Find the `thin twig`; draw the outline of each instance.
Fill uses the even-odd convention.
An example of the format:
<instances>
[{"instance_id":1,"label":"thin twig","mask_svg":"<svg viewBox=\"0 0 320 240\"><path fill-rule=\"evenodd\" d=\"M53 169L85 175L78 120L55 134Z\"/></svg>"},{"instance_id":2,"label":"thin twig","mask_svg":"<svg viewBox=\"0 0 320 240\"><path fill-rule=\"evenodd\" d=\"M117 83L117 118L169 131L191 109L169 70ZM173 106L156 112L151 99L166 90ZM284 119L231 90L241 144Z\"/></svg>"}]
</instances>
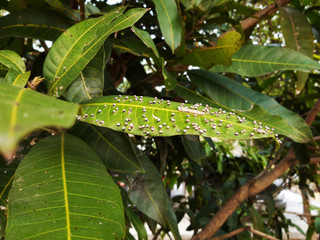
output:
<instances>
[{"instance_id":1,"label":"thin twig","mask_svg":"<svg viewBox=\"0 0 320 240\"><path fill-rule=\"evenodd\" d=\"M46 54L47 52L48 54L49 49L47 45L44 40L40 40L40 43L43 48L44 48Z\"/></svg>"}]
</instances>

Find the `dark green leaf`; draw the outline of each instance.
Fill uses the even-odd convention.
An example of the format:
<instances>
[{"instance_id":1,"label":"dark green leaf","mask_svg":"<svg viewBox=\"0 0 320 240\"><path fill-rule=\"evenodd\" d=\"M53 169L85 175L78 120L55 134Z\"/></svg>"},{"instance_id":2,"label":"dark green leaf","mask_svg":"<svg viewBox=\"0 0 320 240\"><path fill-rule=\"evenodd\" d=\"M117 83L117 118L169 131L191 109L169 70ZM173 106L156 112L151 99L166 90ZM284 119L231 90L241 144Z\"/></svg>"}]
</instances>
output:
<instances>
[{"instance_id":1,"label":"dark green leaf","mask_svg":"<svg viewBox=\"0 0 320 240\"><path fill-rule=\"evenodd\" d=\"M153 0L154 3L156 8L157 16L160 28L165 41L168 45L172 51L172 54L175 50L175 49L181 45L182 37L183 25L182 23L180 14L175 0Z\"/></svg>"},{"instance_id":2,"label":"dark green leaf","mask_svg":"<svg viewBox=\"0 0 320 240\"><path fill-rule=\"evenodd\" d=\"M239 120L237 115L218 108L212 108L209 104L208 106L196 104L195 105L166 101L157 98L130 96L107 96L95 99L87 103L81 104L83 112L77 119L96 125L106 127L116 130L137 135L148 136L162 136L185 135L201 135L205 137L213 137L221 139L241 139L256 138L275 137L273 131L267 129L266 125L261 126L266 132L266 134L258 134L254 129L259 127L254 125L254 121L245 121L245 119Z\"/></svg>"},{"instance_id":3,"label":"dark green leaf","mask_svg":"<svg viewBox=\"0 0 320 240\"><path fill-rule=\"evenodd\" d=\"M295 155L301 164L308 164L310 161L310 157L309 155L307 146L305 144L297 143L293 143L293 147Z\"/></svg>"},{"instance_id":4,"label":"dark green leaf","mask_svg":"<svg viewBox=\"0 0 320 240\"><path fill-rule=\"evenodd\" d=\"M232 56L232 64L230 67L220 66L222 65L212 67L209 71L218 72L230 72L239 74L243 76L247 76L251 77L263 75L277 71L288 70L298 70L307 72L315 70L320 68L320 64L319 63L296 51L289 49L268 46L250 45L245 45L237 52Z\"/></svg>"},{"instance_id":5,"label":"dark green leaf","mask_svg":"<svg viewBox=\"0 0 320 240\"><path fill-rule=\"evenodd\" d=\"M72 126L75 120L75 115L78 110L78 105L66 102L52 98L26 88L22 88L2 83L0 83L0 98L3 99L0 114L0 152L13 151L17 145L19 140L34 130L41 127L50 126L64 127L67 128Z\"/></svg>"},{"instance_id":6,"label":"dark green leaf","mask_svg":"<svg viewBox=\"0 0 320 240\"><path fill-rule=\"evenodd\" d=\"M311 58L312 58L313 54L313 35L311 26L307 19L305 15L297 9L292 7L287 6L285 7L280 7L279 10L281 18L280 17L281 22L281 26L284 39L285 39L286 47L293 49ZM308 77L308 73L298 72L297 75L298 80L296 89L298 94L302 90Z\"/></svg>"},{"instance_id":7,"label":"dark green leaf","mask_svg":"<svg viewBox=\"0 0 320 240\"><path fill-rule=\"evenodd\" d=\"M160 57L156 47L149 33L143 30L137 28L133 26L132 25L132 30L140 39L146 46L152 50L156 57Z\"/></svg>"},{"instance_id":8,"label":"dark green leaf","mask_svg":"<svg viewBox=\"0 0 320 240\"><path fill-rule=\"evenodd\" d=\"M314 226L316 232L319 233L320 233L320 217L316 217L314 224L315 224L315 228Z\"/></svg>"},{"instance_id":9,"label":"dark green leaf","mask_svg":"<svg viewBox=\"0 0 320 240\"><path fill-rule=\"evenodd\" d=\"M182 142L186 151L186 152L190 158L192 160L198 163L199 164L201 164L201 159L203 159L206 157L204 149L201 142L200 141L198 136L189 135L191 136L186 136L182 137Z\"/></svg>"},{"instance_id":10,"label":"dark green leaf","mask_svg":"<svg viewBox=\"0 0 320 240\"><path fill-rule=\"evenodd\" d=\"M132 172L137 171L143 171L140 161L137 156L134 150L128 137L123 133L114 131L107 128L97 127L86 123L78 122L71 131L71 132L82 139L90 146L95 150L98 155L104 162L108 169L120 171L128 171Z\"/></svg>"},{"instance_id":11,"label":"dark green leaf","mask_svg":"<svg viewBox=\"0 0 320 240\"><path fill-rule=\"evenodd\" d=\"M122 202L119 190L99 158L88 145L79 139L70 135L61 134L56 136L47 138L36 144L20 164L16 172L13 184L9 194L9 218L6 230L6 239L10 240L23 239L74 239L78 238L95 239L122 239L124 235L124 218Z\"/></svg>"},{"instance_id":12,"label":"dark green leaf","mask_svg":"<svg viewBox=\"0 0 320 240\"><path fill-rule=\"evenodd\" d=\"M131 222L138 234L139 239L146 240L148 239L148 236L145 228L143 223L140 219L134 212L132 209L125 205L124 204L125 213L129 220Z\"/></svg>"},{"instance_id":13,"label":"dark green leaf","mask_svg":"<svg viewBox=\"0 0 320 240\"><path fill-rule=\"evenodd\" d=\"M185 55L179 62L190 65L203 67L203 68L207 69L217 64L222 64L227 66L231 65L231 59L232 55L240 49L241 45L241 34L235 31L231 31L220 38L218 40L217 46L208 48L196 48L190 52Z\"/></svg>"},{"instance_id":14,"label":"dark green leaf","mask_svg":"<svg viewBox=\"0 0 320 240\"><path fill-rule=\"evenodd\" d=\"M33 38L47 40L54 40L68 28L75 23L63 15L55 11L47 9L25 9L18 12L14 12L1 18L0 25L0 33L1 37L7 37L16 36L28 38Z\"/></svg>"},{"instance_id":15,"label":"dark green leaf","mask_svg":"<svg viewBox=\"0 0 320 240\"><path fill-rule=\"evenodd\" d=\"M273 98L250 89L239 83L221 75L211 72L199 70L189 72L189 75L192 81L216 102L230 109L240 110L239 115L244 116L247 120L261 122L262 126L269 126L270 128L274 128L277 133L287 136L297 142L306 142L313 141L311 132L309 127L306 123L300 116L277 103Z\"/></svg>"}]
</instances>

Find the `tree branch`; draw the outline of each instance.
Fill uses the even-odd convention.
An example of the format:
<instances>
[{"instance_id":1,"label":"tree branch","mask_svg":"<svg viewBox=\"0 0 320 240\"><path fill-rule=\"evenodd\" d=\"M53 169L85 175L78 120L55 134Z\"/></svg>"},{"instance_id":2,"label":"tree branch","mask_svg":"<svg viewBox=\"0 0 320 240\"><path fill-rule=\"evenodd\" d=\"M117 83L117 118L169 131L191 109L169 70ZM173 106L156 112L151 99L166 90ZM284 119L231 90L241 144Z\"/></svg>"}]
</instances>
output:
<instances>
[{"instance_id":1,"label":"tree branch","mask_svg":"<svg viewBox=\"0 0 320 240\"><path fill-rule=\"evenodd\" d=\"M298 162L295 158L294 151L291 146L286 156L270 171L262 175L258 175L256 178L250 180L239 189L226 203L222 205L218 211L204 228L202 231L192 237L191 240L204 240L213 236L222 226L225 222L240 205L248 198L254 196L269 186L278 178L290 167ZM320 109L320 100L318 100L313 107L309 112L305 120L310 127Z\"/></svg>"}]
</instances>

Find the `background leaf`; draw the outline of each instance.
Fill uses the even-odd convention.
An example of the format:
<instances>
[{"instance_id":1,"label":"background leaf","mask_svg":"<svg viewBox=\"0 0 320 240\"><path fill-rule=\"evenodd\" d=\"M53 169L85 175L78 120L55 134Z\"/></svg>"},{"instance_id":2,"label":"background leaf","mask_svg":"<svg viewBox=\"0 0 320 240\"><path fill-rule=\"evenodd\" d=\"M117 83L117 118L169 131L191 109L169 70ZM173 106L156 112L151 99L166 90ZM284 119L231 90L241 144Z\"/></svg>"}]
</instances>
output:
<instances>
[{"instance_id":1,"label":"background leaf","mask_svg":"<svg viewBox=\"0 0 320 240\"><path fill-rule=\"evenodd\" d=\"M102 96L104 85L104 72L106 61L109 57L112 49L112 42L107 41L109 46L107 46L108 50L107 57L106 55L105 46L103 45L100 49L96 55L88 64L83 70L80 74L69 86L63 96L69 101L80 103L81 102L87 101L93 98L97 97Z\"/></svg>"},{"instance_id":2,"label":"background leaf","mask_svg":"<svg viewBox=\"0 0 320 240\"><path fill-rule=\"evenodd\" d=\"M115 130L142 136L162 136L185 135L199 135L224 139L238 139L257 138L274 137L274 133L269 129L262 128L268 132L265 134L258 134L254 129L258 127L255 126L253 121L239 120L239 115L224 111L223 109L213 108L209 105L208 106L196 104L195 105L166 101L157 98L130 96L107 96L95 99L87 103L81 104L83 113L77 119L96 125L110 128Z\"/></svg>"},{"instance_id":3,"label":"background leaf","mask_svg":"<svg viewBox=\"0 0 320 240\"><path fill-rule=\"evenodd\" d=\"M206 157L204 149L198 136L188 135L182 137L182 142L185 149L185 150L190 158L192 160L198 163L199 164L201 164L201 159L203 159Z\"/></svg>"},{"instance_id":4,"label":"background leaf","mask_svg":"<svg viewBox=\"0 0 320 240\"><path fill-rule=\"evenodd\" d=\"M175 50L175 49L181 45L182 37L183 25L182 23L180 14L175 0L153 0L154 5L155 4L157 16L162 35L163 35L165 41L168 45L172 51L172 54Z\"/></svg>"},{"instance_id":5,"label":"background leaf","mask_svg":"<svg viewBox=\"0 0 320 240\"><path fill-rule=\"evenodd\" d=\"M25 9L18 12L14 12L7 15L1 18L0 25L0 37L8 37L15 36L27 38L33 38L45 40L54 40L58 38L65 30L75 23L63 15L55 11L48 9Z\"/></svg>"},{"instance_id":6,"label":"background leaf","mask_svg":"<svg viewBox=\"0 0 320 240\"><path fill-rule=\"evenodd\" d=\"M149 33L148 32L135 27L136 26L132 26L132 30L136 35L136 36L140 38L140 39L146 46L152 50L156 57L160 57L157 49Z\"/></svg>"},{"instance_id":7,"label":"background leaf","mask_svg":"<svg viewBox=\"0 0 320 240\"><path fill-rule=\"evenodd\" d=\"M179 62L185 64L202 67L207 69L217 64L222 64L228 66L231 64L231 56L241 48L241 34L235 31L231 31L226 34L222 37L218 39L217 46L213 47L203 48L196 48L191 51L184 56Z\"/></svg>"},{"instance_id":8,"label":"background leaf","mask_svg":"<svg viewBox=\"0 0 320 240\"><path fill-rule=\"evenodd\" d=\"M313 35L311 26L306 17L302 12L297 9L292 7L287 6L285 7L280 7L279 10L281 18L280 19L282 33L286 43L286 47L293 49L311 58L313 57ZM298 80L297 81L297 87L296 89L298 93L302 90L308 77L308 73L298 72L297 75Z\"/></svg>"},{"instance_id":9,"label":"background leaf","mask_svg":"<svg viewBox=\"0 0 320 240\"><path fill-rule=\"evenodd\" d=\"M230 72L239 74L239 75L251 77L264 75L270 73L272 73L276 71L289 70L312 71L320 68L320 64L317 62L300 53L290 49L281 48L277 47L266 46L252 45L245 45L237 52L232 56L232 65L229 67L218 65L210 69L210 71L217 72Z\"/></svg>"},{"instance_id":10,"label":"background leaf","mask_svg":"<svg viewBox=\"0 0 320 240\"><path fill-rule=\"evenodd\" d=\"M310 129L304 120L300 116L277 103L273 98L255 91L235 81L221 75L215 73L199 70L189 71L189 76L194 83L211 98L223 106L233 109L240 110L239 115L242 115L249 119L255 120L261 123L275 129L278 134L282 134L292 139L297 142L304 142L313 141Z\"/></svg>"},{"instance_id":11,"label":"background leaf","mask_svg":"<svg viewBox=\"0 0 320 240\"><path fill-rule=\"evenodd\" d=\"M120 16L124 10L123 6L113 10L107 14L99 18L86 20L79 23L70 28L57 39L51 48L44 64L44 70L43 72L45 77L49 95L53 95L57 97L61 95L71 83L80 73L83 69L96 54L108 36L114 32L119 31L132 25L142 17L147 10L139 8L131 9L121 16ZM118 18L114 20L117 16Z\"/></svg>"},{"instance_id":12,"label":"background leaf","mask_svg":"<svg viewBox=\"0 0 320 240\"><path fill-rule=\"evenodd\" d=\"M59 239L83 238L110 239L121 239L124 235L124 223L123 208L120 193L118 188L98 157L89 146L79 139L70 135L61 134L56 136L47 138L36 144L20 164L16 172L14 182L9 194L9 218L6 231L6 239Z\"/></svg>"},{"instance_id":13,"label":"background leaf","mask_svg":"<svg viewBox=\"0 0 320 240\"><path fill-rule=\"evenodd\" d=\"M75 120L75 116L78 110L78 105L66 102L52 98L31 90L31 89L22 88L1 83L0 84L0 98L3 99L0 114L0 152L12 151L14 150L18 142L21 138L37 128L48 126L66 127L67 128L72 126Z\"/></svg>"},{"instance_id":14,"label":"background leaf","mask_svg":"<svg viewBox=\"0 0 320 240\"><path fill-rule=\"evenodd\" d=\"M174 235L177 240L181 239L177 226L177 222L172 207L170 203L160 176L158 170L154 166L150 160L144 155L139 155L142 165L146 172L142 175L137 175L135 179L135 184L130 188L129 193L129 197L131 201L135 204L138 209L151 218L162 225L165 229L170 229Z\"/></svg>"},{"instance_id":15,"label":"background leaf","mask_svg":"<svg viewBox=\"0 0 320 240\"><path fill-rule=\"evenodd\" d=\"M104 162L108 169L112 170L121 171L127 171L131 172L138 171L144 171L142 167L139 159L134 151L130 141L126 134L119 132L114 131L110 129L95 126L81 122L79 122L71 129L71 133L79 137L85 141L91 148L95 150L98 155Z\"/></svg>"}]
</instances>

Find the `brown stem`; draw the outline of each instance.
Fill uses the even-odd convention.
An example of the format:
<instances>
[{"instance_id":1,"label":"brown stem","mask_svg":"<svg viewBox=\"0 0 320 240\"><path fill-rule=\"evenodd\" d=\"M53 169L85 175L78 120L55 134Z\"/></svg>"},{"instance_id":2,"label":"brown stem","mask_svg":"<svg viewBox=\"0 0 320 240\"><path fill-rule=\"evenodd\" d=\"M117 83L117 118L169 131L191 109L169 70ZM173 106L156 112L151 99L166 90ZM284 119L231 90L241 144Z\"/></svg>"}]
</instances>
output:
<instances>
[{"instance_id":1,"label":"brown stem","mask_svg":"<svg viewBox=\"0 0 320 240\"><path fill-rule=\"evenodd\" d=\"M277 240L277 239L264 233L254 229L251 229L251 228L247 226L248 227L243 227L235 230L229 233L218 237L204 239L207 240L223 240L229 238L242 232L247 231L251 232L256 235L257 235L266 239L273 240Z\"/></svg>"},{"instance_id":2,"label":"brown stem","mask_svg":"<svg viewBox=\"0 0 320 240\"><path fill-rule=\"evenodd\" d=\"M78 0L80 8L80 19L81 21L85 20L85 9L84 0Z\"/></svg>"},{"instance_id":3,"label":"brown stem","mask_svg":"<svg viewBox=\"0 0 320 240\"><path fill-rule=\"evenodd\" d=\"M270 171L262 175L259 175L255 178L249 181L240 188L226 203L222 205L218 211L205 227L202 231L192 237L191 240L203 240L212 236L217 232L232 213L248 198L254 196L272 184L274 180L278 178L290 167L298 162L295 159L294 151L291 147L286 156ZM320 109L320 101L317 101L306 117L306 121L309 126L311 125Z\"/></svg>"},{"instance_id":4,"label":"brown stem","mask_svg":"<svg viewBox=\"0 0 320 240\"><path fill-rule=\"evenodd\" d=\"M49 49L47 45L44 40L40 40L40 43L43 48L44 48L46 54L47 52L48 54Z\"/></svg>"}]
</instances>

